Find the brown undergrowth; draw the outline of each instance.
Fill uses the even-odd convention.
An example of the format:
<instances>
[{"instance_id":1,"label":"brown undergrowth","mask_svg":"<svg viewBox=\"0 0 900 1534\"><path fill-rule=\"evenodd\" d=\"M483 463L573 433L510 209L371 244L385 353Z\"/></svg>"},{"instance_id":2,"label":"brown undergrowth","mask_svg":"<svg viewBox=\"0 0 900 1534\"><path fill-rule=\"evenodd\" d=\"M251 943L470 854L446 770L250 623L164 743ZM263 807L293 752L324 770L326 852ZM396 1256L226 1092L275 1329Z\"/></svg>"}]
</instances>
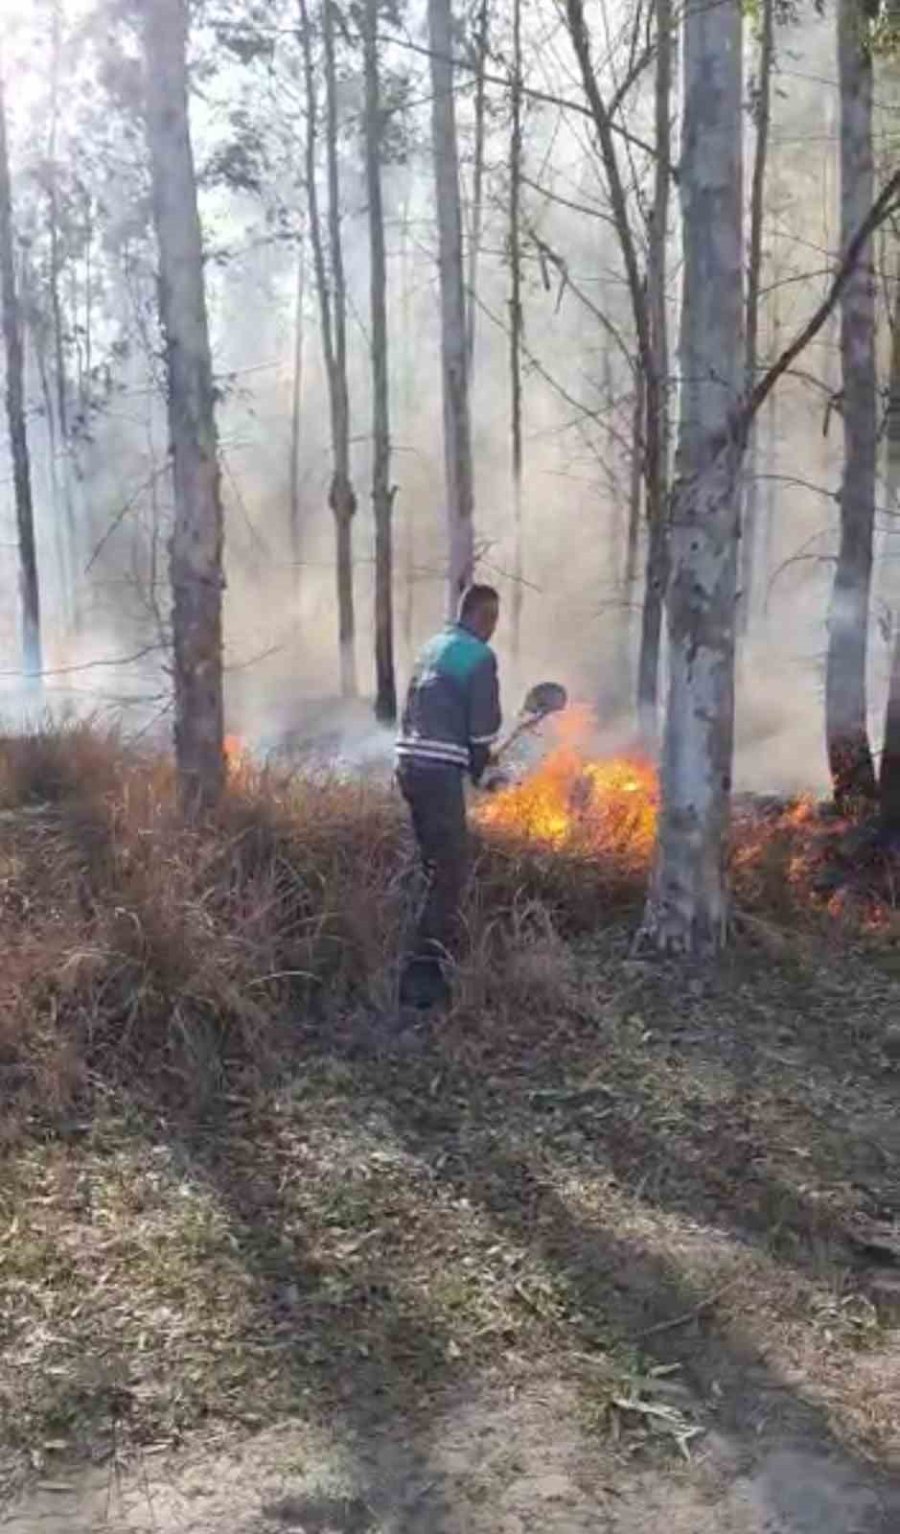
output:
<instances>
[{"instance_id":1,"label":"brown undergrowth","mask_svg":"<svg viewBox=\"0 0 900 1534\"><path fill-rule=\"evenodd\" d=\"M855 927L842 947L767 898L759 863L741 875L750 922L717 972L692 974L632 958L629 939L643 891L634 867L502 844L482 845L455 1010L438 1028L399 1032L393 1003L396 963L414 884L414 862L400 803L380 789L239 769L216 823L187 831L174 816L170 768L87 726L0 742L0 1081L4 1150L0 1218L0 1474L49 1473L58 1459L176 1440L199 1426L331 1413L354 1435L385 1411L409 1424L427 1399L488 1373L516 1382L548 1368L577 1382L586 1419L629 1454L661 1442L684 1454L720 1418L753 1438L760 1392L782 1425L887 1463L900 1456L898 1168L892 1023L898 1014L896 980L860 948Z\"/></svg>"}]
</instances>

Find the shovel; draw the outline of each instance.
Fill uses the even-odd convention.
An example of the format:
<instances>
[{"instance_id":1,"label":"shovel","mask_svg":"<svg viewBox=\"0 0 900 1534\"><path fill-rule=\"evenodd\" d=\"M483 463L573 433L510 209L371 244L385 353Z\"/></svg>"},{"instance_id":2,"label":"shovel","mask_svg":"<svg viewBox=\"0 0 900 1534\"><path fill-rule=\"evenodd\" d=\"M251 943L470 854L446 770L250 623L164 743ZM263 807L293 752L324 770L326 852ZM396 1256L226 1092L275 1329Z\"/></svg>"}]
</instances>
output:
<instances>
[{"instance_id":1,"label":"shovel","mask_svg":"<svg viewBox=\"0 0 900 1534\"><path fill-rule=\"evenodd\" d=\"M523 703L515 724L504 740L494 750L492 754L495 761L505 754L520 737L534 728L550 715L559 712L565 708L568 700L566 689L560 684L553 682L542 682L531 688Z\"/></svg>"}]
</instances>

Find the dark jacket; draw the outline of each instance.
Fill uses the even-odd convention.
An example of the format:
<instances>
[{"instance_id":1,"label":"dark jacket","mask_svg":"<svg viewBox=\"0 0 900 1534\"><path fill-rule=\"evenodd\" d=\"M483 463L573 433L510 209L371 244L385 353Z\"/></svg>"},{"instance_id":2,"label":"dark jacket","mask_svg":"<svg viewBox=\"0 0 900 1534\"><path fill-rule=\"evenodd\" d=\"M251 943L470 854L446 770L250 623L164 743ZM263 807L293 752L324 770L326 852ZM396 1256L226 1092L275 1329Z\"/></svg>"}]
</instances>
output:
<instances>
[{"instance_id":1,"label":"dark jacket","mask_svg":"<svg viewBox=\"0 0 900 1534\"><path fill-rule=\"evenodd\" d=\"M396 753L401 765L407 761L440 763L468 770L477 783L489 758L490 747L499 733L501 720L496 657L488 645L461 624L451 624L429 642L419 655L406 699Z\"/></svg>"}]
</instances>

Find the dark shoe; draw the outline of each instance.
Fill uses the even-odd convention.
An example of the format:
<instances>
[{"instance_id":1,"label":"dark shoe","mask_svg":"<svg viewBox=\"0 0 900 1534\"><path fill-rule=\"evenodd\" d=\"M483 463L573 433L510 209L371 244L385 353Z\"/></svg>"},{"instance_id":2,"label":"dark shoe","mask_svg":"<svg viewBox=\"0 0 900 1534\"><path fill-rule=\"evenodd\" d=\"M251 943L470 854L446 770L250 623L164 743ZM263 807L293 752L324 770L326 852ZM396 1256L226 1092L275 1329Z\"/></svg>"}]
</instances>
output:
<instances>
[{"instance_id":1,"label":"dark shoe","mask_svg":"<svg viewBox=\"0 0 900 1534\"><path fill-rule=\"evenodd\" d=\"M399 998L401 1007L424 1011L440 1006L448 1006L451 996L451 990L438 959L417 957L407 962L401 976Z\"/></svg>"}]
</instances>

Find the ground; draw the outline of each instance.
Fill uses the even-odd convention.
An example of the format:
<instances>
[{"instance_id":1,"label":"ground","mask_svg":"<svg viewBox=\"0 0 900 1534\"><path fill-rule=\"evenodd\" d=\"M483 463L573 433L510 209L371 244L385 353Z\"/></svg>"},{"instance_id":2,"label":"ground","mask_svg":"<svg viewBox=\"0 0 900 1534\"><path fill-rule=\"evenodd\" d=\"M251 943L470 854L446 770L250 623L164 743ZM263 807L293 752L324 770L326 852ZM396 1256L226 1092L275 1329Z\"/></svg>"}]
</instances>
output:
<instances>
[{"instance_id":1,"label":"ground","mask_svg":"<svg viewBox=\"0 0 900 1534\"><path fill-rule=\"evenodd\" d=\"M9 1102L0 1203L0 1528L45 1534L100 1529L206 1534L526 1534L644 1534L890 1534L900 1527L900 1122L897 1115L900 987L892 945L820 927L788 932L757 911L739 921L730 955L714 970L690 972L631 953L636 910L625 889L576 924L535 870L474 934L453 1015L435 1026L399 1027L375 957L370 984L343 951L340 1007L325 1005L312 985L275 1060L248 1056L242 1025L259 1056L272 1014L235 1005L220 1055L196 1061L180 1034L166 1036L166 1071L148 1050L163 1011L124 1009L119 980L133 929L141 927L141 997L158 982L160 936L135 900L135 861L148 835L102 858L103 911L97 873L69 911L61 875L39 884L61 828L40 830L39 817L7 823L0 912L21 933L66 920L66 944L42 948L27 1055L0 1036L0 1070ZM177 984L198 1009L260 994L290 967L281 953L255 957L239 986L208 894ZM367 835L399 859L400 885L409 867L393 809ZM215 972L196 956L211 932L221 961ZM331 950L309 949L304 965L332 964ZM165 861L154 847L138 886ZM375 856L349 862L357 884ZM88 926L73 938L76 904ZM186 1091L192 1068L206 1090Z\"/></svg>"},{"instance_id":2,"label":"ground","mask_svg":"<svg viewBox=\"0 0 900 1534\"><path fill-rule=\"evenodd\" d=\"M164 1121L111 1116L23 1154L4 1193L8 1308L7 1392L21 1422L33 1423L33 1485L9 1501L4 1528L51 1531L100 1528L224 1531L492 1531L601 1529L784 1534L884 1534L899 1526L900 1304L895 1242L900 1133L889 1044L897 986L864 961L778 968L756 950L680 995L657 967L628 960L625 929L579 944L568 972L536 942L520 959L526 991L549 972L561 989L556 1033L501 1040L461 1019L417 1036L390 1032L383 1016L363 1011L327 1037L311 1032L303 1072L274 1091L234 1102L185 1138ZM857 1023L846 1016L853 980Z\"/></svg>"}]
</instances>

